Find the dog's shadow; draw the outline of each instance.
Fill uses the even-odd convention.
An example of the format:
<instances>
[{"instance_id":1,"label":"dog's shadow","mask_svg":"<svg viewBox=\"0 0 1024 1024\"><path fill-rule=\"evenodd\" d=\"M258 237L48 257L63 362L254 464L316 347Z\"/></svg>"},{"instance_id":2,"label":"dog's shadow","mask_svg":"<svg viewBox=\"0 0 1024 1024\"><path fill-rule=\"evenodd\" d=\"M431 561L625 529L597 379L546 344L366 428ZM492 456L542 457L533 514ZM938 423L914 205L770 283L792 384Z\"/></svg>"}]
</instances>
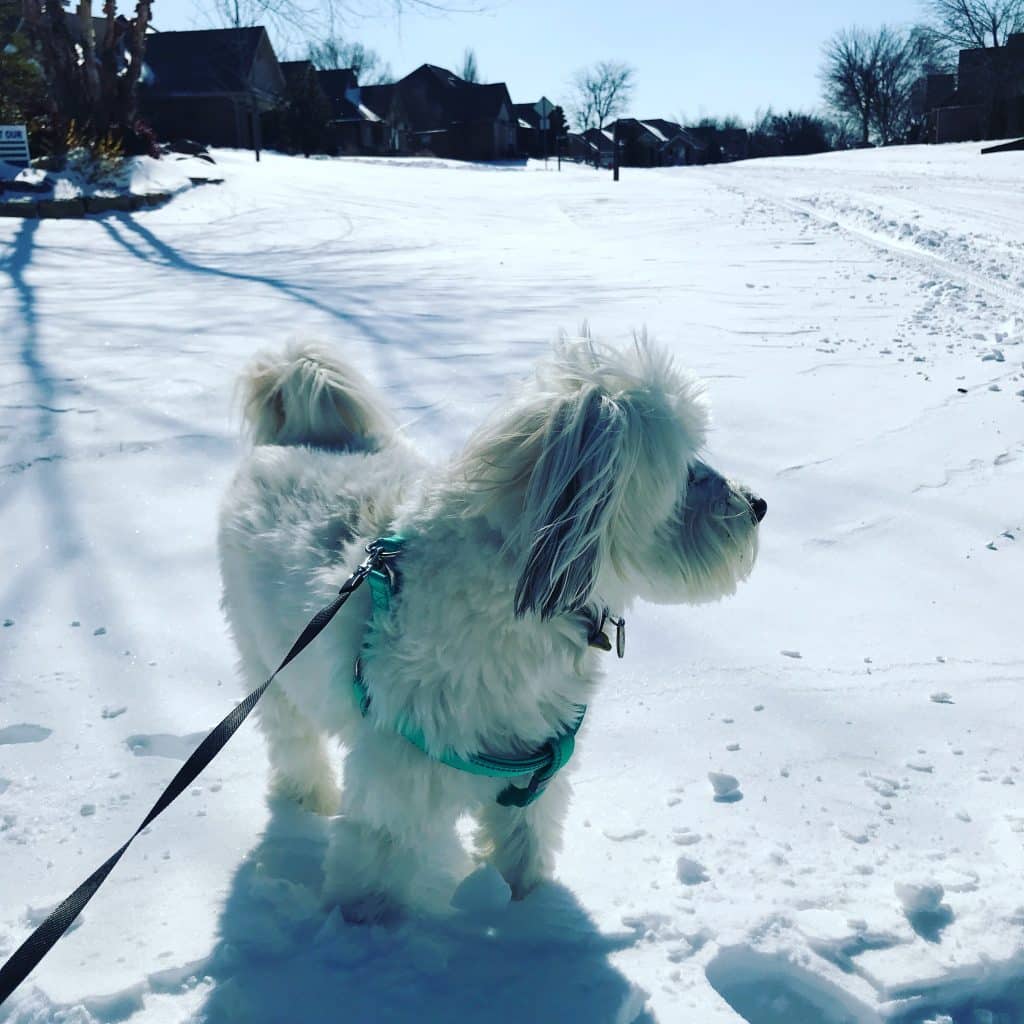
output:
<instances>
[{"instance_id":1,"label":"dog's shadow","mask_svg":"<svg viewBox=\"0 0 1024 1024\"><path fill-rule=\"evenodd\" d=\"M580 1020L595 1024L653 1024L643 993L608 962L610 953L633 944L636 935L602 935L568 889L552 882L542 886L525 901L489 909L414 916L395 926L353 926L319 908L321 865L327 841L325 820L291 806L275 803L266 832L236 872L220 919L220 938L207 967L212 984L200 1020L254 1024L302 1020L346 1020L354 1023L474 1020L494 1024Z\"/></svg>"}]
</instances>

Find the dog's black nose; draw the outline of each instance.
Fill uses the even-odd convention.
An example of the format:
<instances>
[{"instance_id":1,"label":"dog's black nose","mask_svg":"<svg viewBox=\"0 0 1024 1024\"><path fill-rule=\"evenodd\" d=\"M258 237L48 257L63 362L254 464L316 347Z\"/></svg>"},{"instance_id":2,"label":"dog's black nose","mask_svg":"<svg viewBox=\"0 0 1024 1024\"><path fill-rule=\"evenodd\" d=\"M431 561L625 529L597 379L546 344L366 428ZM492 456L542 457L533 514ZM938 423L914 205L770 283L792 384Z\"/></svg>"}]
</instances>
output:
<instances>
[{"instance_id":1,"label":"dog's black nose","mask_svg":"<svg viewBox=\"0 0 1024 1024\"><path fill-rule=\"evenodd\" d=\"M767 502L762 498L758 496L750 495L748 499L750 504L751 509L758 523L764 519L767 511Z\"/></svg>"}]
</instances>

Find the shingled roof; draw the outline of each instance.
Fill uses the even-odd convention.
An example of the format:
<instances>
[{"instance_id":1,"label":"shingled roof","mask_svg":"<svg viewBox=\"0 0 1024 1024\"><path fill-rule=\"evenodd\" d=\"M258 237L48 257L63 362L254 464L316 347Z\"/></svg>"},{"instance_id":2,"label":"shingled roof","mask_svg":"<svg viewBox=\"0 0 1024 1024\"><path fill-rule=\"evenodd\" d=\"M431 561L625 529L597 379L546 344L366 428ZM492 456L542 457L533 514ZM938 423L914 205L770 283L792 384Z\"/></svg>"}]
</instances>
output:
<instances>
[{"instance_id":1,"label":"shingled roof","mask_svg":"<svg viewBox=\"0 0 1024 1024\"><path fill-rule=\"evenodd\" d=\"M159 32L146 37L146 86L153 95L197 95L229 92L242 92L250 89L250 78L257 51L266 33L263 27Z\"/></svg>"},{"instance_id":2,"label":"shingled roof","mask_svg":"<svg viewBox=\"0 0 1024 1024\"><path fill-rule=\"evenodd\" d=\"M425 63L401 80L398 86L410 109L419 130L444 129L454 123L496 118L504 103L512 116L512 100L504 83L481 84L467 82L445 68ZM430 99L418 94L417 86L422 86Z\"/></svg>"}]
</instances>

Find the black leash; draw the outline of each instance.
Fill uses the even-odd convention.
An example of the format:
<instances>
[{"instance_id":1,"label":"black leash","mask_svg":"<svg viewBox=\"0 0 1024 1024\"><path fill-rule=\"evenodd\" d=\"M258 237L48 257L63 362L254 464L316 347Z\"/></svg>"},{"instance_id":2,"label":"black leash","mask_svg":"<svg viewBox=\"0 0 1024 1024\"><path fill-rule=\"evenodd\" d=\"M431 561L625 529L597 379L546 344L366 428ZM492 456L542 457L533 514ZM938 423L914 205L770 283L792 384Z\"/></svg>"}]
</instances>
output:
<instances>
[{"instance_id":1,"label":"black leash","mask_svg":"<svg viewBox=\"0 0 1024 1024\"><path fill-rule=\"evenodd\" d=\"M321 633L352 594L374 570L393 553L378 541L367 546L367 557L343 585L334 601L316 613L271 676L232 710L197 747L179 770L131 837L59 905L48 916L29 936L0 969L0 1006L4 1003L68 929L91 899L131 844L200 774L235 733L278 674Z\"/></svg>"}]
</instances>

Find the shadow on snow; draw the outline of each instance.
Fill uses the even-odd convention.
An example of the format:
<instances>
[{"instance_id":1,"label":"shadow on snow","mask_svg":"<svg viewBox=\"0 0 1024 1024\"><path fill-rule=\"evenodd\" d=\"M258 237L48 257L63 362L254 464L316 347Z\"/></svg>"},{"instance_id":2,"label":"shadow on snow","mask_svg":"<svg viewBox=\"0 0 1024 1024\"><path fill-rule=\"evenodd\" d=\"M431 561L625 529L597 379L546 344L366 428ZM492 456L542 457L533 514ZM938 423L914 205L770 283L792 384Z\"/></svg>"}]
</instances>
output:
<instances>
[{"instance_id":1,"label":"shadow on snow","mask_svg":"<svg viewBox=\"0 0 1024 1024\"><path fill-rule=\"evenodd\" d=\"M569 891L556 883L546 884L525 901L494 910L413 917L394 927L346 925L336 910L328 913L319 906L320 868L326 845L325 821L290 807L275 806L266 832L235 874L220 922L220 940L206 968L214 983L200 1016L209 1023L236 1021L258 1024L290 1020L341 1019L359 1021L413 1022L466 1020L519 1024L523 1021L581 1020L593 1024L653 1024L642 993L609 963L609 954L632 944L636 937L602 935Z\"/></svg>"}]
</instances>

